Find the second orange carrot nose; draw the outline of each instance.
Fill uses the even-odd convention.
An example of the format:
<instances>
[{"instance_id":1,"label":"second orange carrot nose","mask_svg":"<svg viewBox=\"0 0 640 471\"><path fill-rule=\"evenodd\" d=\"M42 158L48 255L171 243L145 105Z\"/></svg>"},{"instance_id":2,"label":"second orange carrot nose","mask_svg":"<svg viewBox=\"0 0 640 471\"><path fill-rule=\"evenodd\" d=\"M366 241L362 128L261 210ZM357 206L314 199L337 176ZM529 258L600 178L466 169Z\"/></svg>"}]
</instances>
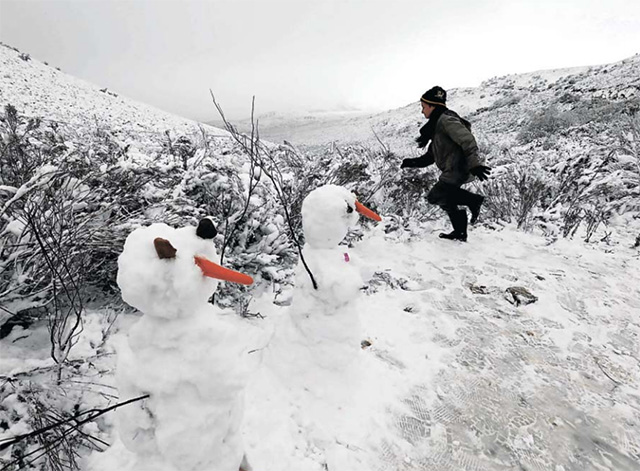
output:
<instances>
[{"instance_id":1,"label":"second orange carrot nose","mask_svg":"<svg viewBox=\"0 0 640 471\"><path fill-rule=\"evenodd\" d=\"M376 221L381 221L381 217L376 213L370 209L360 203L360 202L356 201L355 204L356 211L365 216Z\"/></svg>"},{"instance_id":2,"label":"second orange carrot nose","mask_svg":"<svg viewBox=\"0 0 640 471\"><path fill-rule=\"evenodd\" d=\"M251 285L253 282L253 278L247 275L221 266L201 256L194 256L194 260L201 270L204 276L210 277L216 279L247 285Z\"/></svg>"}]
</instances>

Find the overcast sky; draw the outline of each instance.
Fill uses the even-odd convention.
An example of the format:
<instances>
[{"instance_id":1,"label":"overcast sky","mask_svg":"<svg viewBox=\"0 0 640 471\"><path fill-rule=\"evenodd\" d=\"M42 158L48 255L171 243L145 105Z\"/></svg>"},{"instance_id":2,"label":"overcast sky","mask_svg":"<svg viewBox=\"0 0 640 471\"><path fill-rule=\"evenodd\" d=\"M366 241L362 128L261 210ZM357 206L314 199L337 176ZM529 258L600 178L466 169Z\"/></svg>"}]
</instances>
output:
<instances>
[{"instance_id":1,"label":"overcast sky","mask_svg":"<svg viewBox=\"0 0 640 471\"><path fill-rule=\"evenodd\" d=\"M479 85L482 80L511 73L615 62L640 52L640 0L322 0L272 1L226 0L176 1L148 0L0 0L0 40L68 73L106 87L121 94L193 119L205 121L218 118L208 93L211 88L229 117L237 119L249 116L252 96L256 96L257 113L360 108L368 111L392 109L417 101L424 91L437 83L447 89Z\"/></svg>"}]
</instances>

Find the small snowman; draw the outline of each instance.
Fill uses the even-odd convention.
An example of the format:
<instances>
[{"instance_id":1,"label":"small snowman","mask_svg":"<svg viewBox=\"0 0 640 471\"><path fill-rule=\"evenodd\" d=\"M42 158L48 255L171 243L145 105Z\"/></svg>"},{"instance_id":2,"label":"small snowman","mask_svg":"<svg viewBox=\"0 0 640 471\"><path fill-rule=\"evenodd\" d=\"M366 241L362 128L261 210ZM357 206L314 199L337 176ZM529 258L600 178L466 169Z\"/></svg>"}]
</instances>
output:
<instances>
[{"instance_id":1,"label":"small snowman","mask_svg":"<svg viewBox=\"0 0 640 471\"><path fill-rule=\"evenodd\" d=\"M283 318L271 343L271 356L265 359L277 373L292 395L291 401L297 404L300 425L310 434L310 439L329 453L334 446L336 432L348 415L341 413L351 402L358 388L358 363L361 356L361 329L356 304L360 291L364 284L359 267L346 246L340 244L350 228L356 224L360 213L379 222L380 217L357 201L355 195L343 187L327 184L313 191L304 199L302 207L302 220L305 239L303 257L317 285L316 289L301 259L296 269L293 301L288 315Z\"/></svg>"},{"instance_id":2,"label":"small snowman","mask_svg":"<svg viewBox=\"0 0 640 471\"><path fill-rule=\"evenodd\" d=\"M360 330L358 316L353 304L364 284L361 274L361 269L348 251L348 247L339 244L358 220L359 213L377 221L382 220L378 215L357 201L355 195L342 186L326 185L313 190L302 203L302 222L305 239L303 255L317 285L316 289L301 260L296 269L296 281L290 317L307 344L314 351L314 362L323 367L339 369L347 365L360 348Z\"/></svg>"},{"instance_id":3,"label":"small snowman","mask_svg":"<svg viewBox=\"0 0 640 471\"><path fill-rule=\"evenodd\" d=\"M143 316L130 330L127 340L118 350L117 382L121 399L127 399L148 393L149 399L118 409L117 424L120 437L125 447L135 454L134 470L227 471L249 470L240 430L243 414L243 400L244 388L253 369L250 341L253 330L249 323L233 314L225 313L207 302L220 280L251 285L253 280L248 276L222 267L214 262L218 257L212 240L217 233L211 219L204 218L197 227L172 228L164 224L155 224L135 230L128 237L118 261L117 281L125 301L142 312Z\"/></svg>"}]
</instances>

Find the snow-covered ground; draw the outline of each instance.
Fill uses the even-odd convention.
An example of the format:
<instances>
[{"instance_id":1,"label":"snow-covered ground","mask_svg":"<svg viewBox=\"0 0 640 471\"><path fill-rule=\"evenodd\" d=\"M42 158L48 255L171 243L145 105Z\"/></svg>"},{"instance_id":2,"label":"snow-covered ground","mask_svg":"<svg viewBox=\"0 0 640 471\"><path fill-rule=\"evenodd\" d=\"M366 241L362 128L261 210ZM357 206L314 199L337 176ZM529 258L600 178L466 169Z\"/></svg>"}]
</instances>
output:
<instances>
[{"instance_id":1,"label":"snow-covered ground","mask_svg":"<svg viewBox=\"0 0 640 471\"><path fill-rule=\"evenodd\" d=\"M354 303L362 324L362 338L372 345L360 351L363 373L354 404L342 410L343 425L335 429L332 455L327 457L328 443L314 436L311 425L267 363L255 373L247 391L244 431L248 455L255 471L289 469L322 470L328 457L336 469L413 470L640 470L640 258L630 248L607 252L565 240L549 246L542 238L507 228L498 232L483 227L472 230L468 244L440 240L435 233L440 227L426 226L412 233L386 232L382 223L348 251L376 273ZM3 341L0 374L12 373L29 358L47 356L33 352L37 331L16 333ZM251 309L265 316L259 325L267 331L275 330L291 307L277 307L267 295L252 302ZM532 304L516 306L507 301L506 288L523 286L539 299ZM84 330L96 337L97 327ZM112 340L127 333L123 328Z\"/></svg>"}]
</instances>

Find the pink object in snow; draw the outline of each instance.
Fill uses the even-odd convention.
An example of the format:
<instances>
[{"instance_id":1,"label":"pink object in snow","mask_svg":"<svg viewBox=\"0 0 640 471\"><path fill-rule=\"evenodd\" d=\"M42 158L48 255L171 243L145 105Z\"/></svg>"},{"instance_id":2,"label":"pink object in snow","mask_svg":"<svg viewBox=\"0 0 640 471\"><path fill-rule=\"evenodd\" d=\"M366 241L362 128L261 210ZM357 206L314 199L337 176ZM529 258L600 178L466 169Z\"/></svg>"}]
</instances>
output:
<instances>
[{"instance_id":1,"label":"pink object in snow","mask_svg":"<svg viewBox=\"0 0 640 471\"><path fill-rule=\"evenodd\" d=\"M348 253L344 253L344 256L345 262L349 262L350 260Z\"/></svg>"}]
</instances>

